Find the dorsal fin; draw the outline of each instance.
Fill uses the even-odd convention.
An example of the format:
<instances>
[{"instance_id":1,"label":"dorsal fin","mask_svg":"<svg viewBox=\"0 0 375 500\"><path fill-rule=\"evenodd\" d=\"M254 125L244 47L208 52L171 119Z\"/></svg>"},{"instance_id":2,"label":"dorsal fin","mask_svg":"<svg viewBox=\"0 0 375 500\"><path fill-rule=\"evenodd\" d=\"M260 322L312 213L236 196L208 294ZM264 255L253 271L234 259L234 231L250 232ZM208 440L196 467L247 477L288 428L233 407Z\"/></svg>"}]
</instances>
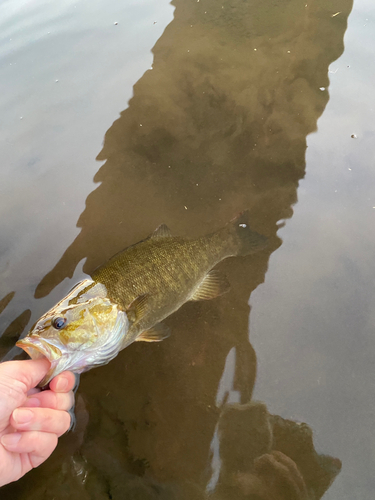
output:
<instances>
[{"instance_id":1,"label":"dorsal fin","mask_svg":"<svg viewBox=\"0 0 375 500\"><path fill-rule=\"evenodd\" d=\"M167 225L163 224L157 228L151 236L153 238L160 238L171 237L172 235L171 231L170 230Z\"/></svg>"},{"instance_id":2,"label":"dorsal fin","mask_svg":"<svg viewBox=\"0 0 375 500\"><path fill-rule=\"evenodd\" d=\"M190 300L196 301L203 300L209 300L219 296L225 293L230 289L230 285L227 279L223 274L215 270L213 270L208 273L204 279L195 291Z\"/></svg>"}]
</instances>

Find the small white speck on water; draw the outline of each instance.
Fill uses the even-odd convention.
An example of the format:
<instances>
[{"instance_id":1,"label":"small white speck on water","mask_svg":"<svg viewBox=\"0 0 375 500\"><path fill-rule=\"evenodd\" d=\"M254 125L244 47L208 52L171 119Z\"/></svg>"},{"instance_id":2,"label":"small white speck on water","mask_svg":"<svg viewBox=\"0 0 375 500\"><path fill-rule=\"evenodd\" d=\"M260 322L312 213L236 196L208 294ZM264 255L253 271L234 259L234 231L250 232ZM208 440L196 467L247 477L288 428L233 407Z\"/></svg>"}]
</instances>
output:
<instances>
[{"instance_id":1,"label":"small white speck on water","mask_svg":"<svg viewBox=\"0 0 375 500\"><path fill-rule=\"evenodd\" d=\"M255 49L254 47L254 51L257 51L256 47Z\"/></svg>"},{"instance_id":2,"label":"small white speck on water","mask_svg":"<svg viewBox=\"0 0 375 500\"><path fill-rule=\"evenodd\" d=\"M371 207L374 209L375 209L375 206Z\"/></svg>"},{"instance_id":3,"label":"small white speck on water","mask_svg":"<svg viewBox=\"0 0 375 500\"><path fill-rule=\"evenodd\" d=\"M114 25L118 25L118 22L114 22Z\"/></svg>"},{"instance_id":4,"label":"small white speck on water","mask_svg":"<svg viewBox=\"0 0 375 500\"><path fill-rule=\"evenodd\" d=\"M337 190L333 191L336 193L337 193Z\"/></svg>"},{"instance_id":5,"label":"small white speck on water","mask_svg":"<svg viewBox=\"0 0 375 500\"><path fill-rule=\"evenodd\" d=\"M196 186L198 186L198 183L196 183Z\"/></svg>"},{"instance_id":6,"label":"small white speck on water","mask_svg":"<svg viewBox=\"0 0 375 500\"><path fill-rule=\"evenodd\" d=\"M220 201L223 199L219 198L219 202Z\"/></svg>"},{"instance_id":7,"label":"small white speck on water","mask_svg":"<svg viewBox=\"0 0 375 500\"><path fill-rule=\"evenodd\" d=\"M341 11L337 12L330 16L333 17L331 18L335 17L341 13Z\"/></svg>"},{"instance_id":8,"label":"small white speck on water","mask_svg":"<svg viewBox=\"0 0 375 500\"><path fill-rule=\"evenodd\" d=\"M187 210L188 209L187 206L185 206L183 207Z\"/></svg>"},{"instance_id":9,"label":"small white speck on water","mask_svg":"<svg viewBox=\"0 0 375 500\"><path fill-rule=\"evenodd\" d=\"M349 168L347 169L350 171L353 169Z\"/></svg>"},{"instance_id":10,"label":"small white speck on water","mask_svg":"<svg viewBox=\"0 0 375 500\"><path fill-rule=\"evenodd\" d=\"M319 90L324 91L325 89L325 87L320 87Z\"/></svg>"},{"instance_id":11,"label":"small white speck on water","mask_svg":"<svg viewBox=\"0 0 375 500\"><path fill-rule=\"evenodd\" d=\"M245 224L241 224L243 223L239 224L240 227L245 228L248 226Z\"/></svg>"},{"instance_id":12,"label":"small white speck on water","mask_svg":"<svg viewBox=\"0 0 375 500\"><path fill-rule=\"evenodd\" d=\"M288 50L287 53L290 53L290 50Z\"/></svg>"},{"instance_id":13,"label":"small white speck on water","mask_svg":"<svg viewBox=\"0 0 375 500\"><path fill-rule=\"evenodd\" d=\"M190 51L191 50L187 50L188 54Z\"/></svg>"},{"instance_id":14,"label":"small white speck on water","mask_svg":"<svg viewBox=\"0 0 375 500\"><path fill-rule=\"evenodd\" d=\"M57 80L56 78L55 83L59 82L58 78Z\"/></svg>"},{"instance_id":15,"label":"small white speck on water","mask_svg":"<svg viewBox=\"0 0 375 500\"><path fill-rule=\"evenodd\" d=\"M140 127L142 127L142 124L140 124Z\"/></svg>"},{"instance_id":16,"label":"small white speck on water","mask_svg":"<svg viewBox=\"0 0 375 500\"><path fill-rule=\"evenodd\" d=\"M21 116L20 119L21 121L23 118L23 116Z\"/></svg>"}]
</instances>

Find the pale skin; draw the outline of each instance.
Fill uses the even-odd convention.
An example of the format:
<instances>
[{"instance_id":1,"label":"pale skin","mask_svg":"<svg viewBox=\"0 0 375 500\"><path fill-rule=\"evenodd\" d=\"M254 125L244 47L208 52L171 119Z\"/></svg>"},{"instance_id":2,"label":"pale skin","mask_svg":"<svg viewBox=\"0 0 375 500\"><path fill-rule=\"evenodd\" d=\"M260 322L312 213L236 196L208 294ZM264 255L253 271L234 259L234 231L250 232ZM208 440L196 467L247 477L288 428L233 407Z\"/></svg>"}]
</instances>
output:
<instances>
[{"instance_id":1,"label":"pale skin","mask_svg":"<svg viewBox=\"0 0 375 500\"><path fill-rule=\"evenodd\" d=\"M68 412L74 404L74 397L73 388L75 384L74 374L66 371L58 375L50 382L48 390L42 391L35 388L46 374L50 367L50 363L45 359L37 360L11 361L0 364L0 486L17 480L32 469L38 466L48 458L56 447L59 437L69 429L71 422L71 418Z\"/></svg>"}]
</instances>

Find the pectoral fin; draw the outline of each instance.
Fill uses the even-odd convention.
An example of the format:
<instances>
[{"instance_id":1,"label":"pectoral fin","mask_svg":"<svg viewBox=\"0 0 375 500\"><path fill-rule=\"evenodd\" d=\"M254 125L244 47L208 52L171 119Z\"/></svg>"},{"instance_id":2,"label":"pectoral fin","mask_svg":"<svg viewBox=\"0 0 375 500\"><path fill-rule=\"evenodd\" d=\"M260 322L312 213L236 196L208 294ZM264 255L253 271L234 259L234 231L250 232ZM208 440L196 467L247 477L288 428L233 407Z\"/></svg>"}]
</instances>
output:
<instances>
[{"instance_id":1,"label":"pectoral fin","mask_svg":"<svg viewBox=\"0 0 375 500\"><path fill-rule=\"evenodd\" d=\"M136 341L154 342L158 342L163 340L168 337L169 337L170 333L170 329L165 325L161 323L159 323L153 327L143 332L137 337Z\"/></svg>"},{"instance_id":2,"label":"pectoral fin","mask_svg":"<svg viewBox=\"0 0 375 500\"><path fill-rule=\"evenodd\" d=\"M144 316L145 316L149 309L149 294L144 294L139 296L130 304L126 310L127 318L133 323L140 320Z\"/></svg>"},{"instance_id":3,"label":"pectoral fin","mask_svg":"<svg viewBox=\"0 0 375 500\"><path fill-rule=\"evenodd\" d=\"M190 300L196 301L203 300L207 300L215 298L225 293L230 289L230 285L227 279L223 274L215 270L213 270L208 273L204 279L195 291Z\"/></svg>"}]
</instances>

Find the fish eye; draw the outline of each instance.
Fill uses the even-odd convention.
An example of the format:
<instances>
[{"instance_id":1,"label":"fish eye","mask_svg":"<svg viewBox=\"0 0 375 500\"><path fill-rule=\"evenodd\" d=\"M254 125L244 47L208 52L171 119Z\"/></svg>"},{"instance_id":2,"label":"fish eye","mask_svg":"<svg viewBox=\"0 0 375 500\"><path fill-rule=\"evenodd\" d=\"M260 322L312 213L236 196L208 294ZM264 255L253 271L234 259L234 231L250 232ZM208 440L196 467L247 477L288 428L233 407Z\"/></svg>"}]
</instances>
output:
<instances>
[{"instance_id":1,"label":"fish eye","mask_svg":"<svg viewBox=\"0 0 375 500\"><path fill-rule=\"evenodd\" d=\"M66 318L61 317L57 317L56 319L55 317L52 323L52 325L55 329L59 330L62 329L65 325L67 320L66 319Z\"/></svg>"}]
</instances>

